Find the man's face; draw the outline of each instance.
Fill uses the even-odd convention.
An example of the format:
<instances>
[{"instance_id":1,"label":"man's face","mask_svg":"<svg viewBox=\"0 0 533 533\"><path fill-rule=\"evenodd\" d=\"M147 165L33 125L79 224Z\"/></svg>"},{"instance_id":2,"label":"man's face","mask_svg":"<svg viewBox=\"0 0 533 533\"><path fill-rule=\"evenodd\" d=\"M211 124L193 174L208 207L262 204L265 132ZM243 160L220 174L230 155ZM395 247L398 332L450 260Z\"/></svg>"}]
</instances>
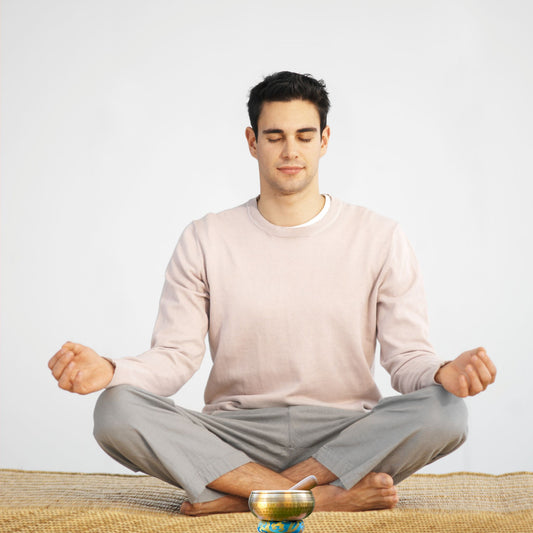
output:
<instances>
[{"instance_id":1,"label":"man's face","mask_svg":"<svg viewBox=\"0 0 533 533\"><path fill-rule=\"evenodd\" d=\"M330 130L327 126L321 134L319 113L313 103L303 100L293 100L288 102L264 102L258 121L258 134L256 138L252 128L247 128L246 135L251 155L258 160L261 190L261 194L288 195L303 192L314 187L318 193L318 166L320 157L326 153Z\"/></svg>"}]
</instances>

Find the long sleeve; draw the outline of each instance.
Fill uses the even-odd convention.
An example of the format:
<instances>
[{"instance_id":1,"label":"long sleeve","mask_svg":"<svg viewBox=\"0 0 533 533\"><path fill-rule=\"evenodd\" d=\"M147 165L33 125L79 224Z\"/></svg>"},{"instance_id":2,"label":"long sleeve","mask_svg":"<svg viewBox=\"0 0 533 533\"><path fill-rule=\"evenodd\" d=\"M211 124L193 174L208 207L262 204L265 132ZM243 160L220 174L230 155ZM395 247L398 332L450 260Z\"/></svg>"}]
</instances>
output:
<instances>
[{"instance_id":1,"label":"long sleeve","mask_svg":"<svg viewBox=\"0 0 533 533\"><path fill-rule=\"evenodd\" d=\"M160 395L169 396L177 392L199 367L205 352L205 339L208 328L209 298L209 291L206 279L204 259L197 240L193 222L184 231L175 249L167 268L150 350L140 355L116 360L115 374L110 385L130 384Z\"/></svg>"},{"instance_id":2,"label":"long sleeve","mask_svg":"<svg viewBox=\"0 0 533 533\"><path fill-rule=\"evenodd\" d=\"M434 383L434 375L443 362L437 357L428 339L429 331L425 293L417 260L409 243L402 231L396 226L393 233L389 254L380 276L377 309L377 336L381 349L381 363L391 376L391 382L394 389L402 393L408 393Z\"/></svg>"}]
</instances>

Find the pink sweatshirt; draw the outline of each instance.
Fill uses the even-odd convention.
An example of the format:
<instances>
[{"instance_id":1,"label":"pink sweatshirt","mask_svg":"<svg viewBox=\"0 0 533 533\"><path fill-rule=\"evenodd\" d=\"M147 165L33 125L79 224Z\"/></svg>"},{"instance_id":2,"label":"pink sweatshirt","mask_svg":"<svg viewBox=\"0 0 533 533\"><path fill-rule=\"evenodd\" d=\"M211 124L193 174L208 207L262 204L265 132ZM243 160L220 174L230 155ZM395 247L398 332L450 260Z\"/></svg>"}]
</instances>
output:
<instances>
[{"instance_id":1,"label":"pink sweatshirt","mask_svg":"<svg viewBox=\"0 0 533 533\"><path fill-rule=\"evenodd\" d=\"M358 410L372 408L381 397L373 378L376 339L380 343L382 364L391 375L392 386L404 394L434 383L434 376L443 361L437 358L429 341L425 296L417 262L411 247L396 223L367 209L332 198L330 209L321 220L309 226L291 228L272 225L260 214L255 198L235 208L194 221L184 231L169 263L150 350L138 356L119 359L111 385L130 384L160 395L169 396L177 392L199 367L205 352L205 338L208 334L213 365L205 391L205 412L290 405L319 405Z\"/></svg>"}]
</instances>

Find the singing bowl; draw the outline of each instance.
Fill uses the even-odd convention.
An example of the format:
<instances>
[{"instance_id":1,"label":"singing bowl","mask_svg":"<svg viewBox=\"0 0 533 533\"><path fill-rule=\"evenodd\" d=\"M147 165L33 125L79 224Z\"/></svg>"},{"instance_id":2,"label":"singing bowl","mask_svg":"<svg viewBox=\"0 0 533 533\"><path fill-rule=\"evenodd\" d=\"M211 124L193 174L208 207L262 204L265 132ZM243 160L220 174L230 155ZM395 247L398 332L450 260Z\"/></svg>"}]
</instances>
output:
<instances>
[{"instance_id":1,"label":"singing bowl","mask_svg":"<svg viewBox=\"0 0 533 533\"><path fill-rule=\"evenodd\" d=\"M270 521L291 521L302 520L308 516L313 510L315 502L312 492L309 490L257 490L251 492L248 503L251 511L258 519Z\"/></svg>"}]
</instances>

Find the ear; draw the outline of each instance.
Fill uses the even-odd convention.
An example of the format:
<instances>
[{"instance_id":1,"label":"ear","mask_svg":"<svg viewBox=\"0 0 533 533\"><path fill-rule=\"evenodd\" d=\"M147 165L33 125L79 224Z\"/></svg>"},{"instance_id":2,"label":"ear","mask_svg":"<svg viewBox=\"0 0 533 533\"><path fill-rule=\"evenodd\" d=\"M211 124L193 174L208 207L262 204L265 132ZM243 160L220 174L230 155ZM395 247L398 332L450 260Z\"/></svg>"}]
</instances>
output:
<instances>
[{"instance_id":1,"label":"ear","mask_svg":"<svg viewBox=\"0 0 533 533\"><path fill-rule=\"evenodd\" d=\"M326 126L323 131L322 133L321 140L321 148L320 155L323 156L327 151L330 135L330 127Z\"/></svg>"},{"instance_id":2,"label":"ear","mask_svg":"<svg viewBox=\"0 0 533 533\"><path fill-rule=\"evenodd\" d=\"M257 142L255 134L252 128L251 127L247 127L245 133L250 153L253 157L257 159Z\"/></svg>"}]
</instances>

